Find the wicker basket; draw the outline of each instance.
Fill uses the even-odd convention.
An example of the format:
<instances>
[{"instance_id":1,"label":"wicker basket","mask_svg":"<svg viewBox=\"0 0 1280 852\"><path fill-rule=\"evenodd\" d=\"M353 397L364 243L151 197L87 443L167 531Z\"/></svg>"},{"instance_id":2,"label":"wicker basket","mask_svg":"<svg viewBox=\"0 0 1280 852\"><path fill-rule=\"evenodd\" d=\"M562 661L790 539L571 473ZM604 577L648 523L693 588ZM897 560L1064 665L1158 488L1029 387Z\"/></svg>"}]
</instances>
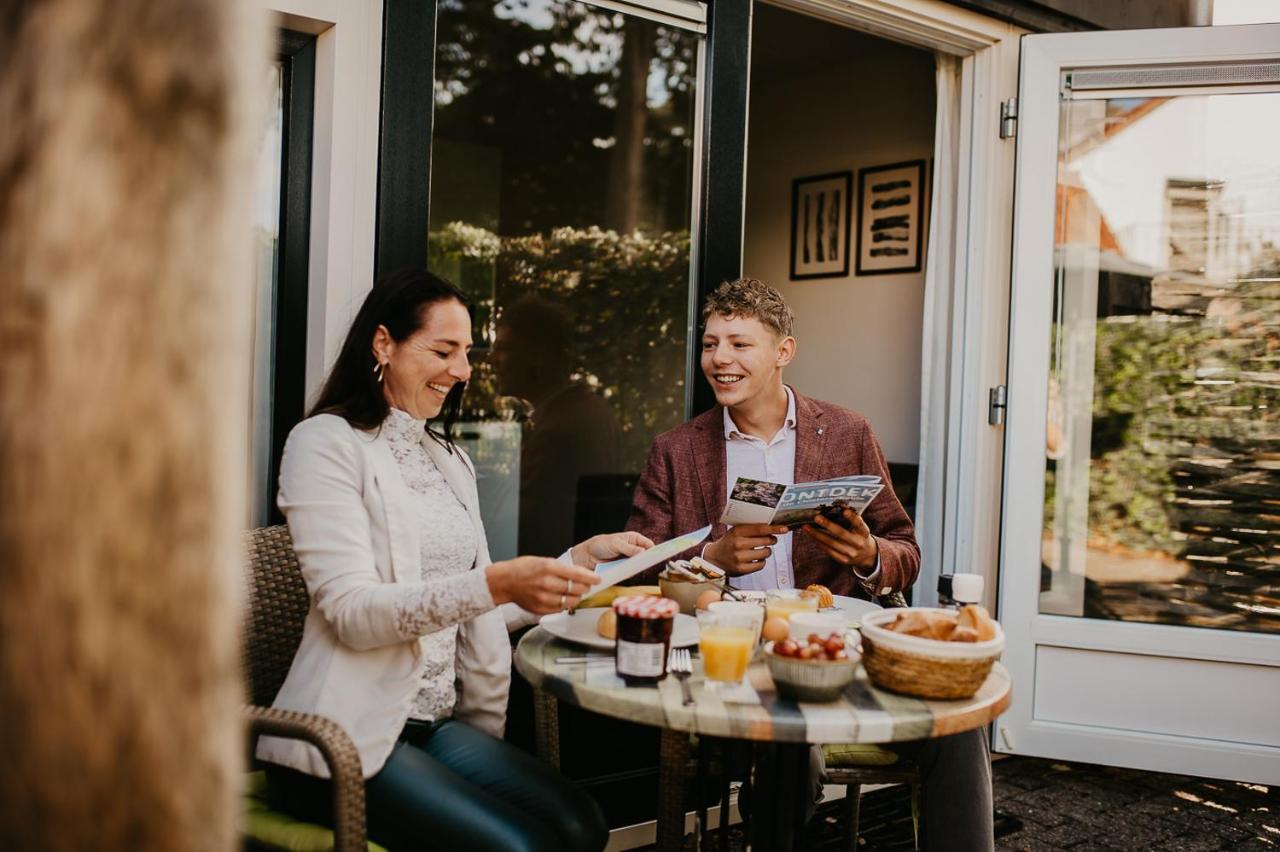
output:
<instances>
[{"instance_id":1,"label":"wicker basket","mask_svg":"<svg viewBox=\"0 0 1280 852\"><path fill-rule=\"evenodd\" d=\"M862 661L871 682L878 687L898 693L922 698L952 700L970 698L985 681L993 664L1001 655L1006 641L1003 632L997 624L997 636L989 641L977 643L947 642L891 632L883 626L893 621L899 611L895 609L866 615L861 626L863 652Z\"/></svg>"}]
</instances>

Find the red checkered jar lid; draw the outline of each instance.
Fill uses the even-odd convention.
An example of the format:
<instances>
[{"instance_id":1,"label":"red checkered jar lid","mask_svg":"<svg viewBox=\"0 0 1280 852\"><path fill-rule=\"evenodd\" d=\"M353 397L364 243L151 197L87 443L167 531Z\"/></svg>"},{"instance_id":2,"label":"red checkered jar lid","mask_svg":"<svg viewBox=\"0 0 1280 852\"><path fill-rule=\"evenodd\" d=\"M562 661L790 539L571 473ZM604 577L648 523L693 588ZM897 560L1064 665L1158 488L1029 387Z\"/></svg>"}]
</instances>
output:
<instances>
[{"instance_id":1,"label":"red checkered jar lid","mask_svg":"<svg viewBox=\"0 0 1280 852\"><path fill-rule=\"evenodd\" d=\"M677 601L668 598L651 596L628 596L615 599L612 605L616 615L644 619L657 619L672 618L680 610Z\"/></svg>"}]
</instances>

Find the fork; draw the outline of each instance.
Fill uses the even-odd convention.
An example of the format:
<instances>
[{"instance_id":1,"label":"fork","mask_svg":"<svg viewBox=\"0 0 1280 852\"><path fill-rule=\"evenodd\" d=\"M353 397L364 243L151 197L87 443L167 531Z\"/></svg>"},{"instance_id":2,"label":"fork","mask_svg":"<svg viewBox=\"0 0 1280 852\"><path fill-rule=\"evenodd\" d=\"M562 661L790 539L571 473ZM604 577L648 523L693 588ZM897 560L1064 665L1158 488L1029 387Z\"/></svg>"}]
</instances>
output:
<instances>
[{"instance_id":1,"label":"fork","mask_svg":"<svg viewBox=\"0 0 1280 852\"><path fill-rule=\"evenodd\" d=\"M685 648L672 648L669 655L668 669L679 681L682 687L684 706L689 706L695 703L691 693L689 681L692 671L692 664L689 650Z\"/></svg>"}]
</instances>

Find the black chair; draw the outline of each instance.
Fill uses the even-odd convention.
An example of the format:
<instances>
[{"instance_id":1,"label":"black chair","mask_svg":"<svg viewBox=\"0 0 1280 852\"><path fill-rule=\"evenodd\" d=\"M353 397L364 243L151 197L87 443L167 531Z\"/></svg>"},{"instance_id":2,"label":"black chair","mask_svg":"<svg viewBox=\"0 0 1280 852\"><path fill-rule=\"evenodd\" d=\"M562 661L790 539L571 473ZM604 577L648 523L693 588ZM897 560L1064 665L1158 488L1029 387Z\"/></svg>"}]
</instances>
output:
<instances>
[{"instance_id":1,"label":"black chair","mask_svg":"<svg viewBox=\"0 0 1280 852\"><path fill-rule=\"evenodd\" d=\"M915 522L919 464L889 462L888 467L892 486L896 495L913 523Z\"/></svg>"}]
</instances>

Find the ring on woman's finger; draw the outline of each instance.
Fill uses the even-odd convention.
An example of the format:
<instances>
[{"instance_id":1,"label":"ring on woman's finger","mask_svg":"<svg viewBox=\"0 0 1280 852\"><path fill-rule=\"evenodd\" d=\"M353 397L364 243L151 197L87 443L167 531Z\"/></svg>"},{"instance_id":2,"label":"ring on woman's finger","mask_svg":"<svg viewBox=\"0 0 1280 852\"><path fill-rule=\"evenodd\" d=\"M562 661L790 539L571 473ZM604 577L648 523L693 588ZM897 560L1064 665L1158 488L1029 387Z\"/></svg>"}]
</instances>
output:
<instances>
[{"instance_id":1,"label":"ring on woman's finger","mask_svg":"<svg viewBox=\"0 0 1280 852\"><path fill-rule=\"evenodd\" d=\"M566 584L567 582L566 591L566 595L569 595L573 594L573 582L572 578L566 578Z\"/></svg>"},{"instance_id":2,"label":"ring on woman's finger","mask_svg":"<svg viewBox=\"0 0 1280 852\"><path fill-rule=\"evenodd\" d=\"M560 597L560 610L567 610L567 596L563 594Z\"/></svg>"}]
</instances>

